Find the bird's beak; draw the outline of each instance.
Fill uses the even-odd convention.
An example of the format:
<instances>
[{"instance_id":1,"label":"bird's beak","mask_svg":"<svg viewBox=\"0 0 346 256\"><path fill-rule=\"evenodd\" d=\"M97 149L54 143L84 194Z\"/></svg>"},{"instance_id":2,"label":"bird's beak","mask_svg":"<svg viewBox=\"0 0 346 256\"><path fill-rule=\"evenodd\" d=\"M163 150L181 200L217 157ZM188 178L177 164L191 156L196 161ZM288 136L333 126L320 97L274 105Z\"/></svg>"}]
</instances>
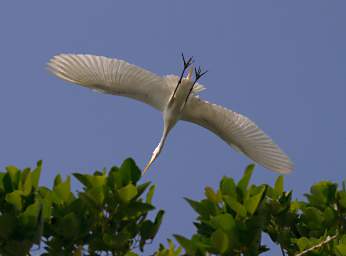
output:
<instances>
[{"instance_id":1,"label":"bird's beak","mask_svg":"<svg viewBox=\"0 0 346 256\"><path fill-rule=\"evenodd\" d=\"M157 157L158 155L159 154L154 151L149 162L147 164L142 172L142 176L144 175L154 161Z\"/></svg>"},{"instance_id":2,"label":"bird's beak","mask_svg":"<svg viewBox=\"0 0 346 256\"><path fill-rule=\"evenodd\" d=\"M151 159L147 164L142 172L142 176L144 176L144 175L152 163L154 161Z\"/></svg>"},{"instance_id":3,"label":"bird's beak","mask_svg":"<svg viewBox=\"0 0 346 256\"><path fill-rule=\"evenodd\" d=\"M191 66L187 75L186 79L188 80L192 80L193 70L193 66Z\"/></svg>"},{"instance_id":4,"label":"bird's beak","mask_svg":"<svg viewBox=\"0 0 346 256\"><path fill-rule=\"evenodd\" d=\"M153 152L150 160L145 167L142 173L142 177L143 176L154 161L157 158L161 151L164 145L167 135L169 131L172 127L172 123L171 125L166 123L166 120L164 124L164 129L162 137L158 145ZM174 123L173 124L174 126Z\"/></svg>"}]
</instances>

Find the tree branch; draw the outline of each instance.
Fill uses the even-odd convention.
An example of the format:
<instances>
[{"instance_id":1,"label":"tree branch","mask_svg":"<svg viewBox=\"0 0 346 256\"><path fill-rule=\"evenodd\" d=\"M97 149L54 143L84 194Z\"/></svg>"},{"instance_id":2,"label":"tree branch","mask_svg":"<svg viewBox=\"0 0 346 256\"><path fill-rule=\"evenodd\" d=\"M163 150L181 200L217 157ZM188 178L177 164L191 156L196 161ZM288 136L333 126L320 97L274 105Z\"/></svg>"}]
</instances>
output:
<instances>
[{"instance_id":1,"label":"tree branch","mask_svg":"<svg viewBox=\"0 0 346 256\"><path fill-rule=\"evenodd\" d=\"M337 234L333 236L327 236L327 238L323 241L316 245L312 246L312 247L305 250L295 255L296 256L301 256L306 254L307 253L319 248L333 240L336 239L337 235Z\"/></svg>"}]
</instances>

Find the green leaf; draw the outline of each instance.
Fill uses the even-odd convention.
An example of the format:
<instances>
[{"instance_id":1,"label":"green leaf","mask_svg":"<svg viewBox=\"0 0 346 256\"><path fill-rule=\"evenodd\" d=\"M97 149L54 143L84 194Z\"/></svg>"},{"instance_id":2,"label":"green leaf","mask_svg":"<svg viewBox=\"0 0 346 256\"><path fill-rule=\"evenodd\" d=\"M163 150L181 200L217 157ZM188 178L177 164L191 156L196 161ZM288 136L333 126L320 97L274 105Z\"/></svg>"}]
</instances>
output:
<instances>
[{"instance_id":1,"label":"green leaf","mask_svg":"<svg viewBox=\"0 0 346 256\"><path fill-rule=\"evenodd\" d=\"M163 244L160 244L159 251L156 252L155 256L178 256L182 255L182 248L180 246L176 249L174 244L172 240L168 239L167 239L169 247L166 249Z\"/></svg>"},{"instance_id":2,"label":"green leaf","mask_svg":"<svg viewBox=\"0 0 346 256\"><path fill-rule=\"evenodd\" d=\"M156 186L157 185L152 185L149 189L149 190L146 196L146 203L147 203L151 204L152 202L152 200Z\"/></svg>"},{"instance_id":3,"label":"green leaf","mask_svg":"<svg viewBox=\"0 0 346 256\"><path fill-rule=\"evenodd\" d=\"M240 216L238 217L242 218L246 217L247 213L246 208L241 204L233 198L229 196L224 196L224 200L231 209L236 212L237 216Z\"/></svg>"},{"instance_id":4,"label":"green leaf","mask_svg":"<svg viewBox=\"0 0 346 256\"><path fill-rule=\"evenodd\" d=\"M74 212L70 212L72 213L69 213L62 218L59 224L60 225L62 234L68 239L71 239L77 237L80 233L80 224L79 219Z\"/></svg>"},{"instance_id":5,"label":"green leaf","mask_svg":"<svg viewBox=\"0 0 346 256\"><path fill-rule=\"evenodd\" d=\"M164 211L160 210L157 214L155 218L155 221L153 222L149 220L145 220L142 225L141 230L142 243L146 243L144 242L149 239L154 239L154 238L159 230L160 226L162 222L163 214L164 216Z\"/></svg>"},{"instance_id":6,"label":"green leaf","mask_svg":"<svg viewBox=\"0 0 346 256\"><path fill-rule=\"evenodd\" d=\"M196 247L192 241L188 239L183 236L179 235L173 235L180 245L185 249L187 254L191 255L195 255L196 249Z\"/></svg>"},{"instance_id":7,"label":"green leaf","mask_svg":"<svg viewBox=\"0 0 346 256\"><path fill-rule=\"evenodd\" d=\"M70 186L70 177L68 176L65 182L61 182L61 178L60 177L60 181L54 188L54 194L60 199L60 203L66 203L72 199L73 197ZM60 176L59 174L57 177Z\"/></svg>"},{"instance_id":8,"label":"green leaf","mask_svg":"<svg viewBox=\"0 0 346 256\"><path fill-rule=\"evenodd\" d=\"M137 187L130 183L126 186L119 189L118 188L118 193L120 198L123 202L127 203L134 198L137 194Z\"/></svg>"},{"instance_id":9,"label":"green leaf","mask_svg":"<svg viewBox=\"0 0 346 256\"><path fill-rule=\"evenodd\" d=\"M198 213L204 218L208 218L208 216L215 214L216 210L215 204L208 200L203 200L200 202L192 200L188 198L184 198L194 210Z\"/></svg>"},{"instance_id":10,"label":"green leaf","mask_svg":"<svg viewBox=\"0 0 346 256\"><path fill-rule=\"evenodd\" d=\"M201 215L205 215L207 214L202 207L200 202L187 198L184 198L188 203L195 211Z\"/></svg>"},{"instance_id":11,"label":"green leaf","mask_svg":"<svg viewBox=\"0 0 346 256\"><path fill-rule=\"evenodd\" d=\"M4 179L3 181L5 174L6 173L0 173L0 193L1 191L5 192Z\"/></svg>"},{"instance_id":12,"label":"green leaf","mask_svg":"<svg viewBox=\"0 0 346 256\"><path fill-rule=\"evenodd\" d=\"M308 199L311 205L312 205L320 209L324 208L325 205L332 204L336 197L337 185L338 184L327 181L323 181L313 185L310 190L311 194L305 194L305 195Z\"/></svg>"},{"instance_id":13,"label":"green leaf","mask_svg":"<svg viewBox=\"0 0 346 256\"><path fill-rule=\"evenodd\" d=\"M207 198L207 199L216 204L222 201L222 196L219 192L215 193L213 189L210 187L206 187L205 190L205 195Z\"/></svg>"},{"instance_id":14,"label":"green leaf","mask_svg":"<svg viewBox=\"0 0 346 256\"><path fill-rule=\"evenodd\" d=\"M145 191L149 186L151 183L152 182L145 182L145 183L138 185L137 186L137 194L136 198L140 197Z\"/></svg>"},{"instance_id":15,"label":"green leaf","mask_svg":"<svg viewBox=\"0 0 346 256\"><path fill-rule=\"evenodd\" d=\"M262 198L263 198L263 194L265 190L265 186L262 186L260 191L255 195L248 198L246 200L244 204L247 211L251 215L253 215L257 209L260 203Z\"/></svg>"},{"instance_id":16,"label":"green leaf","mask_svg":"<svg viewBox=\"0 0 346 256\"><path fill-rule=\"evenodd\" d=\"M307 226L311 229L323 229L323 227L321 227L321 223L323 223L324 219L323 214L319 209L312 207L307 207L302 211L304 211L304 215L303 213L302 219Z\"/></svg>"},{"instance_id":17,"label":"green leaf","mask_svg":"<svg viewBox=\"0 0 346 256\"><path fill-rule=\"evenodd\" d=\"M229 241L228 237L221 229L217 229L211 236L211 240L213 244L214 247L216 248L217 252L222 253L226 252L229 246Z\"/></svg>"},{"instance_id":18,"label":"green leaf","mask_svg":"<svg viewBox=\"0 0 346 256\"><path fill-rule=\"evenodd\" d=\"M96 204L96 206L101 207L103 205L105 197L104 192L104 188L99 186L95 187L94 187L87 190L84 194Z\"/></svg>"},{"instance_id":19,"label":"green leaf","mask_svg":"<svg viewBox=\"0 0 346 256\"><path fill-rule=\"evenodd\" d=\"M120 209L119 210L119 214L122 215L124 220L139 216L145 214L150 211L156 208L150 204L134 201L135 202L131 202L126 206L128 207L123 207Z\"/></svg>"},{"instance_id":20,"label":"green leaf","mask_svg":"<svg viewBox=\"0 0 346 256\"><path fill-rule=\"evenodd\" d=\"M88 188L92 187L92 183L88 177L89 176L91 175L76 173L71 174L81 183L86 187Z\"/></svg>"},{"instance_id":21,"label":"green leaf","mask_svg":"<svg viewBox=\"0 0 346 256\"><path fill-rule=\"evenodd\" d=\"M335 246L335 251L337 256L346 256L346 244L340 244Z\"/></svg>"},{"instance_id":22,"label":"green leaf","mask_svg":"<svg viewBox=\"0 0 346 256\"><path fill-rule=\"evenodd\" d=\"M49 220L51 218L52 212L52 197L51 193L48 193L41 202L42 204L43 209L42 210L43 217L45 220Z\"/></svg>"},{"instance_id":23,"label":"green leaf","mask_svg":"<svg viewBox=\"0 0 346 256\"><path fill-rule=\"evenodd\" d=\"M297 200L295 200L291 202L290 205L290 211L295 213L299 210L300 210L302 206L301 205L302 203Z\"/></svg>"},{"instance_id":24,"label":"green leaf","mask_svg":"<svg viewBox=\"0 0 346 256\"><path fill-rule=\"evenodd\" d=\"M232 178L224 177L223 177L220 183L220 188L221 192L223 195L234 196L236 195L236 185L233 179Z\"/></svg>"},{"instance_id":25,"label":"green leaf","mask_svg":"<svg viewBox=\"0 0 346 256\"><path fill-rule=\"evenodd\" d=\"M130 182L134 184L136 184L141 177L141 172L140 170L133 159L131 158L127 158L122 164L119 170L120 173L122 178L123 184L123 185L127 185Z\"/></svg>"},{"instance_id":26,"label":"green leaf","mask_svg":"<svg viewBox=\"0 0 346 256\"><path fill-rule=\"evenodd\" d=\"M28 225L34 227L37 225L38 217L42 207L41 203L39 201L35 201L34 203L28 206L25 210L20 216L20 218L21 220L24 225Z\"/></svg>"},{"instance_id":27,"label":"green leaf","mask_svg":"<svg viewBox=\"0 0 346 256\"><path fill-rule=\"evenodd\" d=\"M298 239L294 239L295 242L298 246L300 252L308 248L309 248L311 243L309 239L305 237L302 237Z\"/></svg>"},{"instance_id":28,"label":"green leaf","mask_svg":"<svg viewBox=\"0 0 346 256\"><path fill-rule=\"evenodd\" d=\"M155 227L155 231L153 235L153 239L154 237L157 233L162 222L163 218L165 212L163 210L159 210L159 211L156 216L155 219L154 223Z\"/></svg>"},{"instance_id":29,"label":"green leaf","mask_svg":"<svg viewBox=\"0 0 346 256\"><path fill-rule=\"evenodd\" d=\"M12 166L8 166L4 169L6 169L8 175L9 175L13 189L14 189L18 188L20 177L20 170L16 168L18 167Z\"/></svg>"},{"instance_id":30,"label":"green leaf","mask_svg":"<svg viewBox=\"0 0 346 256\"><path fill-rule=\"evenodd\" d=\"M284 183L284 178L281 174L276 180L274 187L274 189L275 193L279 196L280 195L284 192L284 188L283 181Z\"/></svg>"},{"instance_id":31,"label":"green leaf","mask_svg":"<svg viewBox=\"0 0 346 256\"><path fill-rule=\"evenodd\" d=\"M61 182L62 184L62 179L60 174L59 174L55 177L54 182L53 188L54 188L60 184Z\"/></svg>"},{"instance_id":32,"label":"green leaf","mask_svg":"<svg viewBox=\"0 0 346 256\"><path fill-rule=\"evenodd\" d=\"M251 165L248 165L245 171L243 176L239 182L238 182L237 186L238 190L240 193L241 199L244 200L246 195L247 188L253 172L255 165L253 164L249 164Z\"/></svg>"},{"instance_id":33,"label":"green leaf","mask_svg":"<svg viewBox=\"0 0 346 256\"><path fill-rule=\"evenodd\" d=\"M337 222L337 215L335 211L336 210L334 210L330 207L326 207L323 213L323 214L325 225L331 226L335 223Z\"/></svg>"},{"instance_id":34,"label":"green leaf","mask_svg":"<svg viewBox=\"0 0 346 256\"><path fill-rule=\"evenodd\" d=\"M12 183L11 177L10 177L9 173L6 173L3 177L2 181L5 192L8 193L9 193L16 189L15 188L13 184Z\"/></svg>"},{"instance_id":35,"label":"green leaf","mask_svg":"<svg viewBox=\"0 0 346 256\"><path fill-rule=\"evenodd\" d=\"M37 189L39 184L40 175L41 175L42 166L42 162L41 160L37 162L37 166L34 171L33 170L31 174L32 186L36 189Z\"/></svg>"},{"instance_id":36,"label":"green leaf","mask_svg":"<svg viewBox=\"0 0 346 256\"><path fill-rule=\"evenodd\" d=\"M145 220L142 224L140 232L141 237L144 242L149 239L152 239L155 235L156 231L155 230L155 226L153 222L149 220Z\"/></svg>"},{"instance_id":37,"label":"green leaf","mask_svg":"<svg viewBox=\"0 0 346 256\"><path fill-rule=\"evenodd\" d=\"M19 181L17 189L23 191L24 191L24 184L26 180L29 175L31 176L31 172L30 168L25 168L23 171L19 172Z\"/></svg>"},{"instance_id":38,"label":"green leaf","mask_svg":"<svg viewBox=\"0 0 346 256\"><path fill-rule=\"evenodd\" d=\"M346 234L345 234L343 235L342 235L339 241L339 243L344 244L346 244Z\"/></svg>"},{"instance_id":39,"label":"green leaf","mask_svg":"<svg viewBox=\"0 0 346 256\"><path fill-rule=\"evenodd\" d=\"M22 192L18 190L15 191L10 193L6 195L5 200L9 203L14 206L16 210L21 211L22 209L22 200L21 196Z\"/></svg>"},{"instance_id":40,"label":"green leaf","mask_svg":"<svg viewBox=\"0 0 346 256\"><path fill-rule=\"evenodd\" d=\"M338 203L341 208L346 209L346 192L344 191L338 191L337 198L338 196Z\"/></svg>"},{"instance_id":41,"label":"green leaf","mask_svg":"<svg viewBox=\"0 0 346 256\"><path fill-rule=\"evenodd\" d=\"M107 177L105 174L99 175L91 175L87 174L73 173L73 176L79 180L82 184L88 188L97 187L101 187L105 185L106 183Z\"/></svg>"},{"instance_id":42,"label":"green leaf","mask_svg":"<svg viewBox=\"0 0 346 256\"><path fill-rule=\"evenodd\" d=\"M212 225L217 229L224 230L222 231L229 232L234 229L235 225L235 222L233 216L227 213L225 214L221 214L214 217L211 220Z\"/></svg>"},{"instance_id":43,"label":"green leaf","mask_svg":"<svg viewBox=\"0 0 346 256\"><path fill-rule=\"evenodd\" d=\"M24 180L24 183L22 187L23 195L27 196L28 195L31 193L32 189L32 176L30 171L24 178L23 176Z\"/></svg>"},{"instance_id":44,"label":"green leaf","mask_svg":"<svg viewBox=\"0 0 346 256\"><path fill-rule=\"evenodd\" d=\"M168 239L167 239L169 246L169 253L171 253L167 256L179 256L182 250L182 248L180 247L177 248L177 250L175 250L175 246L172 240Z\"/></svg>"}]
</instances>

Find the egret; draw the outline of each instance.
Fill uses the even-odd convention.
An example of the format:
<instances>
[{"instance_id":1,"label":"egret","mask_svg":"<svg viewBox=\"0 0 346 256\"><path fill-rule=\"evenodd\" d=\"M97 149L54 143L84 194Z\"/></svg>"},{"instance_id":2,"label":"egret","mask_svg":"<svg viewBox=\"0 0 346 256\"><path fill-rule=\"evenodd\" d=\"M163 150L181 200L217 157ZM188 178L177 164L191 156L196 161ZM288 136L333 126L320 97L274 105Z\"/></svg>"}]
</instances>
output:
<instances>
[{"instance_id":1,"label":"egret","mask_svg":"<svg viewBox=\"0 0 346 256\"><path fill-rule=\"evenodd\" d=\"M161 152L169 132L179 120L188 121L209 129L237 151L241 152L257 163L270 170L281 173L289 173L293 168L293 164L285 153L253 122L248 118L238 113L215 104L210 103L199 98L198 93L206 88L197 82L206 72L202 72L201 68L194 68L192 58L186 59L183 54L183 69L180 76L172 75L160 76L122 60L109 58L101 56L76 54L60 54L52 58L48 64L48 70L53 74L66 81L86 87L102 93L123 96L141 101L163 112L163 132L159 143L143 171L143 175Z\"/></svg>"}]
</instances>

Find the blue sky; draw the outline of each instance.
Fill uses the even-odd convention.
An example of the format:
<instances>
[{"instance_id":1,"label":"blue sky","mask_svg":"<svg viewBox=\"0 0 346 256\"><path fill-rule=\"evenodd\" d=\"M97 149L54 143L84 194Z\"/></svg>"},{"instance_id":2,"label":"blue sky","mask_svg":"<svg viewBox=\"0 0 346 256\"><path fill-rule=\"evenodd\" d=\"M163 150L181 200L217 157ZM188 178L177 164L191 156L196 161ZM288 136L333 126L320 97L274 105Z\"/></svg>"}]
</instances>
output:
<instances>
[{"instance_id":1,"label":"blue sky","mask_svg":"<svg viewBox=\"0 0 346 256\"><path fill-rule=\"evenodd\" d=\"M181 52L195 57L196 62L210 71L201 81L207 88L200 97L240 112L251 118L279 144L295 163L295 171L285 178L286 188L294 190L294 195L300 198L313 183L323 179L338 181L345 179L346 111L346 53L345 14L346 2L342 1L170 1L66 1L19 1L13 0L0 3L0 26L1 36L0 59L1 88L0 99L0 168L13 164L23 167L34 165L37 160L43 159L45 169L41 183L51 186L53 177L58 173L69 174L74 171L87 172L120 163L131 155L142 168L160 139L162 126L161 113L141 103L124 98L98 94L81 87L70 85L48 74L44 66L52 56L59 53L88 53L124 59L161 75L179 73L181 69ZM234 151L209 131L190 123L180 122L172 131L161 155L144 178L158 184L154 203L167 211L161 231L151 249L174 233L190 236L194 230L192 223L195 215L182 197L201 199L205 185L216 187L223 174L239 178L250 160ZM277 175L257 165L253 179L256 183L273 183Z\"/></svg>"}]
</instances>

